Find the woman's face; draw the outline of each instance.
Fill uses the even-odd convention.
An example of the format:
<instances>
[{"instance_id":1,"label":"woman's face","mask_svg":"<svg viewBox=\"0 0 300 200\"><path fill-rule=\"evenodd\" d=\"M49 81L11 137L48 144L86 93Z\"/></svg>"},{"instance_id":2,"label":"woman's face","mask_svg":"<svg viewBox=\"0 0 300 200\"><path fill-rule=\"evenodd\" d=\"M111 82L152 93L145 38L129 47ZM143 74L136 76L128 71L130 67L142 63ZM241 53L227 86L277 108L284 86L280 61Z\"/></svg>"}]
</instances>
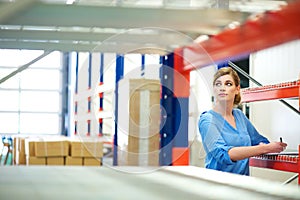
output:
<instances>
[{"instance_id":1,"label":"woman's face","mask_svg":"<svg viewBox=\"0 0 300 200\"><path fill-rule=\"evenodd\" d=\"M215 98L217 101L218 102L229 102L233 104L233 102L236 94L237 96L238 92L239 94L240 86L236 86L233 79L231 75L226 75L222 76L217 79L216 80L214 86L213 85Z\"/></svg>"}]
</instances>

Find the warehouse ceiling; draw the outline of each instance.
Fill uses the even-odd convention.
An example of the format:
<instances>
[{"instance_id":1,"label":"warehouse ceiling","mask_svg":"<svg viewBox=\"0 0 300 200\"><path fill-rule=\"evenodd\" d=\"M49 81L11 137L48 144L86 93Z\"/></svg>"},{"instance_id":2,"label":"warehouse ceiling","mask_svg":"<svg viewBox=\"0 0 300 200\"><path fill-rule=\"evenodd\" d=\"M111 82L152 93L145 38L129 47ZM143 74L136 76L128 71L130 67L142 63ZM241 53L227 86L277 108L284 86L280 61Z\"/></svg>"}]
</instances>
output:
<instances>
[{"instance_id":1,"label":"warehouse ceiling","mask_svg":"<svg viewBox=\"0 0 300 200\"><path fill-rule=\"evenodd\" d=\"M36 49L50 51L56 50L63 51L79 51L102 52L131 53L131 52L164 54L180 46L188 45L196 41L202 40L229 28L233 28L253 16L271 10L277 10L288 3L288 1L254 0L39 0L0 0L0 49Z\"/></svg>"}]
</instances>

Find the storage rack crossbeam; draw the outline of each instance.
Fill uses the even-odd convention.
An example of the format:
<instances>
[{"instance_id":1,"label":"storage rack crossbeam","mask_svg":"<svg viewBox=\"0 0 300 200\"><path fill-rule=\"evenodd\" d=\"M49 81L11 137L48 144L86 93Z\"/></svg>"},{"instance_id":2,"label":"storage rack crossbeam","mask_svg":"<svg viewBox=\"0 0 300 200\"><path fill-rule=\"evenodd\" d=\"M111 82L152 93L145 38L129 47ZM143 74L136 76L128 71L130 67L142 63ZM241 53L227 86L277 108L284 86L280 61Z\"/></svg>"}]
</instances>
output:
<instances>
[{"instance_id":1,"label":"storage rack crossbeam","mask_svg":"<svg viewBox=\"0 0 300 200\"><path fill-rule=\"evenodd\" d=\"M300 80L296 80L298 81L286 82L282 83L251 88L246 88L242 90L242 102L251 102L267 100L271 100L287 98L300 98ZM298 173L298 184L300 184L300 176L299 178L300 172L300 146L299 144L298 153L296 154L283 153L277 154L267 154L250 158L250 166L258 167L267 168L284 171ZM299 107L300 109L300 102Z\"/></svg>"},{"instance_id":2,"label":"storage rack crossbeam","mask_svg":"<svg viewBox=\"0 0 300 200\"><path fill-rule=\"evenodd\" d=\"M271 169L284 171L298 173L298 183L300 186L300 144L298 148L298 153L287 153L271 154L267 154L250 158L250 166L256 167L267 168Z\"/></svg>"},{"instance_id":3,"label":"storage rack crossbeam","mask_svg":"<svg viewBox=\"0 0 300 200\"><path fill-rule=\"evenodd\" d=\"M287 82L278 84L262 86L263 87L247 88L242 90L242 101L245 102L252 102L257 101L270 100L288 98L299 98L300 80L297 81L289 82Z\"/></svg>"}]
</instances>

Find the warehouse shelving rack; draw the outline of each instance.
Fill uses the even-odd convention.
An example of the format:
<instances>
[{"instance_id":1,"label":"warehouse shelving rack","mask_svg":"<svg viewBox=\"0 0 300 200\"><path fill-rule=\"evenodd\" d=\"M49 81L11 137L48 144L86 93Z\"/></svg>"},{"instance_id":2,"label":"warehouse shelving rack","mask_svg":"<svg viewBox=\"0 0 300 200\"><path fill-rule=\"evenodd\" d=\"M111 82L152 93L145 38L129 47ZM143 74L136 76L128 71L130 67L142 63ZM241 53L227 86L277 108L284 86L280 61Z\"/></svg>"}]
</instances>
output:
<instances>
[{"instance_id":1,"label":"warehouse shelving rack","mask_svg":"<svg viewBox=\"0 0 300 200\"><path fill-rule=\"evenodd\" d=\"M104 79L103 81L104 73L104 54L102 53L99 54L99 75L98 86L96 86L97 90L97 94L94 94L95 91L92 90L92 58L93 60L92 53L88 53L88 64L87 71L88 75L87 90L81 94L84 97L79 98L78 93L78 85L79 61L79 54L77 51L76 56L76 70L75 93L74 107L75 121L75 128L74 135L77 135L77 125L78 121L77 120L83 118L79 116L78 115L78 108L79 100L85 99L84 102L87 103L87 108L86 113L88 114L85 119L87 124L86 136L90 136L91 134L91 118L94 116L91 116L92 108L93 104L97 104L98 105L98 109L95 114L94 112L93 114L97 115L98 119L98 136L101 137L103 136L103 119L106 118L110 118L111 116L112 115L107 112L103 112L103 107L104 95L105 89L100 88L104 85ZM98 103L93 101L96 96L100 98ZM117 63L118 65L118 60Z\"/></svg>"},{"instance_id":2,"label":"warehouse shelving rack","mask_svg":"<svg viewBox=\"0 0 300 200\"><path fill-rule=\"evenodd\" d=\"M260 101L281 99L288 98L299 98L299 112L300 110L300 80L295 81L281 83L279 84L267 85L259 87L249 88L242 89L242 102L244 103ZM291 153L269 154L263 155L250 158L250 166L266 168L297 173L298 173L298 184L300 185L300 144L298 148L298 153Z\"/></svg>"},{"instance_id":3,"label":"warehouse shelving rack","mask_svg":"<svg viewBox=\"0 0 300 200\"><path fill-rule=\"evenodd\" d=\"M300 35L300 27L295 25L300 17L300 1L296 1L277 11L268 12L254 18L248 20L242 25L233 29L227 29L218 34L211 37L207 40L190 45L177 48L171 53L162 57L161 84L168 87L162 87L161 104L166 113L161 116L166 122L161 129L161 142L160 165L189 165L188 128L188 107L190 71L213 64L223 63L229 60L232 60L266 48L294 40L299 39ZM123 56L117 57L116 82L122 78L124 63ZM289 90L295 91L298 86L290 88L281 89L279 93L291 92ZM115 131L114 140L114 146L117 146L117 139L118 135ZM114 149L114 165L116 165L117 156L116 149ZM99 118L99 134L101 131L100 125L101 121ZM250 92L248 96L250 97L253 94ZM117 105L114 110L117 112Z\"/></svg>"},{"instance_id":4,"label":"warehouse shelving rack","mask_svg":"<svg viewBox=\"0 0 300 200\"><path fill-rule=\"evenodd\" d=\"M208 39L201 42L175 49L173 53L166 56L174 59L164 64L172 65L174 69L185 77L185 82L189 82L189 78L188 73L193 70L214 64L224 63L236 59L244 57L254 52L295 40L300 38L300 26L297 26L300 15L300 1L294 1L281 9L281 10L263 13L253 18L248 19L245 23L232 29L227 29L218 34L213 36ZM263 100L284 98L299 97L299 81L294 82L284 83L270 88L261 87L254 89L257 91L245 90L244 100L247 101ZM271 161L264 165L259 165L265 167L272 166L273 168L287 170L290 166L293 171L300 173L299 154L297 160L283 162ZM176 98L177 91L179 97L187 97L189 90L185 88L186 84L178 77L173 77L172 87ZM188 156L181 151L181 155L177 155L177 163L186 163ZM179 111L173 108L173 113L180 113L182 116L188 114L188 109ZM168 151L168 159L172 158L174 160L174 151ZM188 152L186 147L181 141L181 150ZM161 141L163 142L169 138L162 137ZM174 144L173 150L178 147ZM170 127L176 127L171 124ZM184 141L188 138L182 138ZM255 161L252 158L252 163Z\"/></svg>"},{"instance_id":5,"label":"warehouse shelving rack","mask_svg":"<svg viewBox=\"0 0 300 200\"><path fill-rule=\"evenodd\" d=\"M76 51L75 58L75 83L74 106L74 133L68 136L87 137L87 138L91 137L96 138L102 141L106 152L111 152L113 147L113 141L111 141L104 136L103 129L103 120L105 119L112 118L112 114L108 111L104 111L103 107L104 101L104 93L107 89L103 87L104 85L104 62L105 58L103 53L98 53L93 56L93 52L88 52L87 63L87 72L88 76L87 83L87 89L79 94L78 90L79 76L79 68L81 67L79 63L80 59L79 54L81 53ZM99 58L99 71L97 83L96 83L94 79L92 82L92 68L96 66L93 63L93 59ZM81 134L78 130L78 125L80 121L86 123L86 132ZM92 124L95 117L97 118L98 134L95 130L92 134L92 126L97 124ZM80 113L77 112L80 110L79 106L83 106L83 104L87 104L86 108L87 109ZM99 109L92 109L96 105ZM97 98L100 101L96 102ZM92 85L96 84L98 85Z\"/></svg>"}]
</instances>

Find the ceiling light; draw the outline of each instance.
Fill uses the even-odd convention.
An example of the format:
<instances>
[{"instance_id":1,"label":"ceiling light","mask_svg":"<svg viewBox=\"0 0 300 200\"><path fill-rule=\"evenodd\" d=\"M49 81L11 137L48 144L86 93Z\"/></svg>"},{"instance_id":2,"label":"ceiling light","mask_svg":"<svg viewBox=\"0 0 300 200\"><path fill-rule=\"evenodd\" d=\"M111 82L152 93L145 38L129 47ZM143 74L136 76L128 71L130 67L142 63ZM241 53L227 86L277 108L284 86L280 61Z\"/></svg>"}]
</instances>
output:
<instances>
[{"instance_id":1,"label":"ceiling light","mask_svg":"<svg viewBox=\"0 0 300 200\"><path fill-rule=\"evenodd\" d=\"M209 36L207 35L201 35L195 39L194 42L199 43L203 42L204 41L209 39Z\"/></svg>"},{"instance_id":2,"label":"ceiling light","mask_svg":"<svg viewBox=\"0 0 300 200\"><path fill-rule=\"evenodd\" d=\"M76 0L67 0L66 4L73 4L75 1Z\"/></svg>"}]
</instances>

